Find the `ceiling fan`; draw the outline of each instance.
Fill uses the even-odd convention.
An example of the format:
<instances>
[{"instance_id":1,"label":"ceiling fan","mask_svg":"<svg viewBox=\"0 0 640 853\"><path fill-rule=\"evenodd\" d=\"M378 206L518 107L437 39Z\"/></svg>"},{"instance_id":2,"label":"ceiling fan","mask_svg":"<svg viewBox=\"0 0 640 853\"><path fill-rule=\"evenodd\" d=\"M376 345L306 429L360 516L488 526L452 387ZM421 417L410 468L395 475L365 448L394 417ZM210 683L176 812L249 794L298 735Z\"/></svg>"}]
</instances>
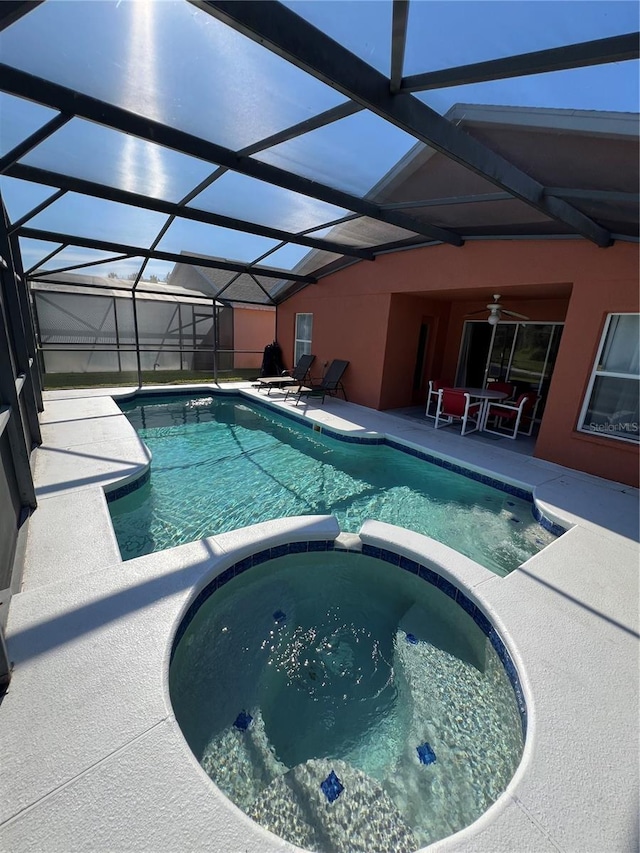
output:
<instances>
[{"instance_id":1,"label":"ceiling fan","mask_svg":"<svg viewBox=\"0 0 640 853\"><path fill-rule=\"evenodd\" d=\"M493 294L493 303L487 304L486 309L490 311L487 321L490 325L494 326L498 324L502 315L506 315L524 320L528 320L528 317L519 313L504 308L499 302L500 298L500 294ZM485 308L481 310L465 315L465 316L469 317L484 313Z\"/></svg>"}]
</instances>

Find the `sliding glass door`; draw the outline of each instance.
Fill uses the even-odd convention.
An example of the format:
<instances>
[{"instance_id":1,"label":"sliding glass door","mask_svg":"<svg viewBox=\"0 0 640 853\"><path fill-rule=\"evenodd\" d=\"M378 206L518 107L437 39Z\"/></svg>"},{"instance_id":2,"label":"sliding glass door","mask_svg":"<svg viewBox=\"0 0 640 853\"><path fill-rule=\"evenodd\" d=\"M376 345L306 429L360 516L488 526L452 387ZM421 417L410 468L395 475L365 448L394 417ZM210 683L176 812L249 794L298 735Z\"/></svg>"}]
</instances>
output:
<instances>
[{"instance_id":1,"label":"sliding glass door","mask_svg":"<svg viewBox=\"0 0 640 853\"><path fill-rule=\"evenodd\" d=\"M456 386L483 387L489 382L496 380L512 382L516 387L516 394L533 391L542 397L536 415L541 415L557 354L563 325L559 323L501 322L494 327L483 321L466 321L464 328L456 379Z\"/></svg>"}]
</instances>

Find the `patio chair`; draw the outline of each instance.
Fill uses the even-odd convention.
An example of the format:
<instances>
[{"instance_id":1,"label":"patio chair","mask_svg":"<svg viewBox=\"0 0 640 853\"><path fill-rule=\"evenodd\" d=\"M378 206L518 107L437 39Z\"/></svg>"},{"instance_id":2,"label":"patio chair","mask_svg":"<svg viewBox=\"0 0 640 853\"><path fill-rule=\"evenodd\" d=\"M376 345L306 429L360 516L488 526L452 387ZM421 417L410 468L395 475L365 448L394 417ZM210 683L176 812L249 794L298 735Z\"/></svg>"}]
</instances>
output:
<instances>
[{"instance_id":1,"label":"patio chair","mask_svg":"<svg viewBox=\"0 0 640 853\"><path fill-rule=\"evenodd\" d=\"M437 429L451 424L456 420L462 420L461 436L480 429L483 407L482 401L472 403L468 392L449 388L441 388L438 392L438 403L435 418L434 428ZM474 425L469 429L469 423Z\"/></svg>"},{"instance_id":2,"label":"patio chair","mask_svg":"<svg viewBox=\"0 0 640 853\"><path fill-rule=\"evenodd\" d=\"M435 418L435 414L430 413L430 407L435 403L437 409L438 391L444 387L442 380L438 379L434 380L429 380L428 387L428 392L425 412L425 416Z\"/></svg>"},{"instance_id":3,"label":"patio chair","mask_svg":"<svg viewBox=\"0 0 640 853\"><path fill-rule=\"evenodd\" d=\"M315 358L314 354L303 354L299 359L297 364L291 372L285 372L279 376L265 377L259 377L256 381L258 384L258 390L268 388L268 396L273 388L281 389L287 386L301 384L307 379L310 368Z\"/></svg>"},{"instance_id":4,"label":"patio chair","mask_svg":"<svg viewBox=\"0 0 640 853\"><path fill-rule=\"evenodd\" d=\"M515 440L519 431L525 435L531 435L535 421L535 413L539 400L538 395L529 392L521 394L513 403L492 403L488 406L483 431ZM528 423L528 428L519 430L523 421ZM495 428L490 428L486 425L491 418Z\"/></svg>"},{"instance_id":5,"label":"patio chair","mask_svg":"<svg viewBox=\"0 0 640 853\"><path fill-rule=\"evenodd\" d=\"M349 361L341 360L333 360L330 364L324 376L318 384L300 385L296 388L288 388L285 398L285 402L291 394L296 396L296 405L302 397L320 397L323 404L326 394L333 396L341 392L346 402L347 399L345 390L341 380L343 375L349 364Z\"/></svg>"}]
</instances>

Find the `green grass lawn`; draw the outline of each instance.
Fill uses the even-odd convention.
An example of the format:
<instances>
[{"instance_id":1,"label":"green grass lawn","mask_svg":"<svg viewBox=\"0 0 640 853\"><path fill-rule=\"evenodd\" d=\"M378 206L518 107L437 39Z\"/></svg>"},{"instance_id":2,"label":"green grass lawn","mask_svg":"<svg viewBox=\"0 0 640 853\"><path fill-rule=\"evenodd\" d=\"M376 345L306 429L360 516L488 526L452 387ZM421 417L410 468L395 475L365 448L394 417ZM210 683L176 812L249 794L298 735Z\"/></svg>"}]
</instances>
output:
<instances>
[{"instance_id":1,"label":"green grass lawn","mask_svg":"<svg viewBox=\"0 0 640 853\"><path fill-rule=\"evenodd\" d=\"M138 380L136 371L128 372L64 373L48 373L43 375L43 384L44 390L52 390L77 388L121 387L138 386ZM200 383L212 384L214 380L212 372L206 371L141 371L142 385L168 384L173 385ZM259 367L249 369L236 369L232 371L218 371L218 382L245 381L256 379L260 372Z\"/></svg>"}]
</instances>

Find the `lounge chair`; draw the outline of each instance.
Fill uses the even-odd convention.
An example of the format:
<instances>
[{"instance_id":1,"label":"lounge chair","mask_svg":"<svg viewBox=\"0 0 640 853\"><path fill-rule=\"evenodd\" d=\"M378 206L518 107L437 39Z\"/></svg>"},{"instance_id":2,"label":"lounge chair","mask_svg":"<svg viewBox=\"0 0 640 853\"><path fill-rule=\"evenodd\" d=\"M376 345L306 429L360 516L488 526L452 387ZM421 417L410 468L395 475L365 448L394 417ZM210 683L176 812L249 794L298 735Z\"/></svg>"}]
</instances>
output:
<instances>
[{"instance_id":1,"label":"lounge chair","mask_svg":"<svg viewBox=\"0 0 640 853\"><path fill-rule=\"evenodd\" d=\"M286 393L285 402L290 394L296 396L296 406L301 397L320 397L323 404L326 394L335 395L340 392L346 401L347 398L345 390L341 380L344 373L350 362L343 360L333 360L329 366L321 382L316 384L304 385L300 385L296 388L288 388Z\"/></svg>"},{"instance_id":2,"label":"lounge chair","mask_svg":"<svg viewBox=\"0 0 640 853\"><path fill-rule=\"evenodd\" d=\"M282 389L288 386L304 383L308 376L311 365L315 358L314 354L303 354L299 359L297 364L291 373L287 372L279 376L267 377L260 377L256 380L258 384L258 390L268 388L268 396L273 388Z\"/></svg>"}]
</instances>

